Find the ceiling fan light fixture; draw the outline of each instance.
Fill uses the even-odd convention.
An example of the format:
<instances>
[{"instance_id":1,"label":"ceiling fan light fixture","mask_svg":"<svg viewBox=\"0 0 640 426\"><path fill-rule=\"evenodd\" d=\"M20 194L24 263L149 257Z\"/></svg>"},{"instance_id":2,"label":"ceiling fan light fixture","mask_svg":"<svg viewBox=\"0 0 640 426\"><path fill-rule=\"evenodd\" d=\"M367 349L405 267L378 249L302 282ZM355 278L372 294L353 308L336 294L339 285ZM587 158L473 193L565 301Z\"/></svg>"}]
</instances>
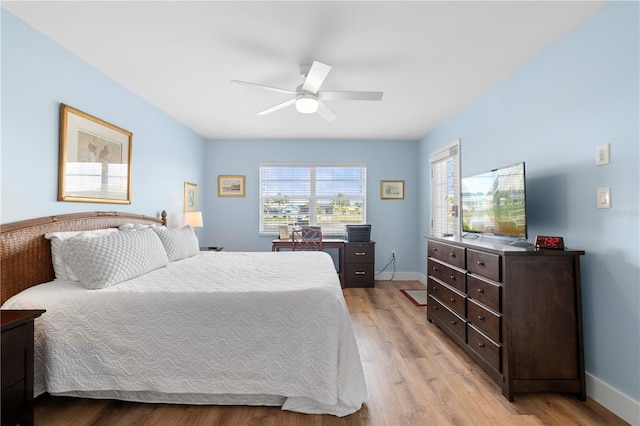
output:
<instances>
[{"instance_id":1,"label":"ceiling fan light fixture","mask_svg":"<svg viewBox=\"0 0 640 426\"><path fill-rule=\"evenodd\" d=\"M318 110L319 104L317 97L314 95L309 93L305 93L297 96L295 102L295 106L298 112L306 114L314 113Z\"/></svg>"}]
</instances>

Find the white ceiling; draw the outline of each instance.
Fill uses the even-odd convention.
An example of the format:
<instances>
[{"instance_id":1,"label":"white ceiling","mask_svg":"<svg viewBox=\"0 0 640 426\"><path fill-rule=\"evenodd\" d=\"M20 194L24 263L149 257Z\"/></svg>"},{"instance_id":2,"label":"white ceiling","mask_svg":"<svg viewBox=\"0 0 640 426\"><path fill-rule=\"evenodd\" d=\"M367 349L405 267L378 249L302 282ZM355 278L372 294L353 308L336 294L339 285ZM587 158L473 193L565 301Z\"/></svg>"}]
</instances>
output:
<instances>
[{"instance_id":1,"label":"white ceiling","mask_svg":"<svg viewBox=\"0 0 640 426\"><path fill-rule=\"evenodd\" d=\"M224 2L220 1L62 2L1 2L6 9L207 139L254 138L419 139L523 65L603 6L605 2L587 1L410 1L406 2L352 1ZM288 95L229 83L232 78L294 90L302 81L298 66L317 60L334 66L322 90L384 91L382 102L330 101L326 103L340 118L328 123L317 114L303 115L289 107L266 116L255 116L258 112L288 99Z\"/></svg>"}]
</instances>

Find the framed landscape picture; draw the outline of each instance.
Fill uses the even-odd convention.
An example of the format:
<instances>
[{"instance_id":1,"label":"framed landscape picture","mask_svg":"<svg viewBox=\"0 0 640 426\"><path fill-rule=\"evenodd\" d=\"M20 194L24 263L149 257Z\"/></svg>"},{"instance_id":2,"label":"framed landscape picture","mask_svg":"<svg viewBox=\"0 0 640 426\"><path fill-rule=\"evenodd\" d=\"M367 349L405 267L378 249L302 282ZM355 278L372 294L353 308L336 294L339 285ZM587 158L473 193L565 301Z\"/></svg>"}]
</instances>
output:
<instances>
[{"instance_id":1,"label":"framed landscape picture","mask_svg":"<svg viewBox=\"0 0 640 426\"><path fill-rule=\"evenodd\" d=\"M404 199L404 180L382 180L380 187L380 199Z\"/></svg>"},{"instance_id":2,"label":"framed landscape picture","mask_svg":"<svg viewBox=\"0 0 640 426\"><path fill-rule=\"evenodd\" d=\"M245 176L237 175L218 175L218 197L245 197Z\"/></svg>"}]
</instances>

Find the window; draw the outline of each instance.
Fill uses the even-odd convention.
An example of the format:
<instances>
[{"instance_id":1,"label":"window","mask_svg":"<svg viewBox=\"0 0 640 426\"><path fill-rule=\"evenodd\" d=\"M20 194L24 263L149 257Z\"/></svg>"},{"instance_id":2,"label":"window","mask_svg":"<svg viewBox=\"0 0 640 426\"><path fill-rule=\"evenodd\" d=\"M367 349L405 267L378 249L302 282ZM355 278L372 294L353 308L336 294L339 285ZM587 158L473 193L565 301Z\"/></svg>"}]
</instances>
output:
<instances>
[{"instance_id":1,"label":"window","mask_svg":"<svg viewBox=\"0 0 640 426\"><path fill-rule=\"evenodd\" d=\"M431 154L429 158L431 170L431 236L460 236L460 217L459 213L460 197L460 162L459 158L460 140L458 140Z\"/></svg>"},{"instance_id":2,"label":"window","mask_svg":"<svg viewBox=\"0 0 640 426\"><path fill-rule=\"evenodd\" d=\"M274 163L262 163L260 167L260 235L277 235L279 225L286 225L292 228L304 226L321 226L324 235L345 235L345 224L366 224L366 164Z\"/></svg>"}]
</instances>

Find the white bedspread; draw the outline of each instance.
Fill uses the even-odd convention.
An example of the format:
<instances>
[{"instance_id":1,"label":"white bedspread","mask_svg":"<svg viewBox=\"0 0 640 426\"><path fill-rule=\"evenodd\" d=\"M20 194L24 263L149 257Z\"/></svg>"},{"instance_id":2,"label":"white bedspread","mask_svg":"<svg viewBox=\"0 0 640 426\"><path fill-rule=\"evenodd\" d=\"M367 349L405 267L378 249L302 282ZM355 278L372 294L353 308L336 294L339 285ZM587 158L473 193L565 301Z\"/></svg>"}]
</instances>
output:
<instances>
[{"instance_id":1,"label":"white bedspread","mask_svg":"<svg viewBox=\"0 0 640 426\"><path fill-rule=\"evenodd\" d=\"M4 309L46 308L46 313L36 320L36 393L66 394L80 391L95 396L106 390L125 399L144 400L145 393L166 395L166 401L203 403L202 394L273 395L285 397L283 409L309 413L326 413L343 416L359 410L367 395L364 376L348 310L330 256L322 252L283 252L271 253L203 252L197 256L179 261L137 278L100 290L88 290L76 282L56 281L31 288L10 299L3 305Z\"/></svg>"}]
</instances>

